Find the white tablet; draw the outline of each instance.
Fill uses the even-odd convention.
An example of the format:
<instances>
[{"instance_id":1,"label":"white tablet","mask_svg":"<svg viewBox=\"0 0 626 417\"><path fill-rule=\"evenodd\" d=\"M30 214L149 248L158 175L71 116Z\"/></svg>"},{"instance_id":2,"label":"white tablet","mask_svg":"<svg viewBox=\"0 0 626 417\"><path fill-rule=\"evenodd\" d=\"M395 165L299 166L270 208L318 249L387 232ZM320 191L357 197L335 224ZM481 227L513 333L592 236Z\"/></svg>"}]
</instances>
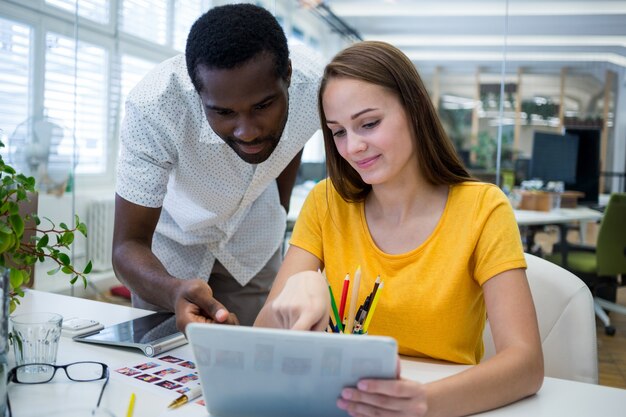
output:
<instances>
[{"instance_id":1,"label":"white tablet","mask_svg":"<svg viewBox=\"0 0 626 417\"><path fill-rule=\"evenodd\" d=\"M195 357L207 409L212 417L281 416L323 417L348 416L346 412L337 408L336 401L343 387L354 386L361 378L395 378L397 363L397 344L393 338L378 336L334 334L211 324L192 323L185 329Z\"/></svg>"}]
</instances>

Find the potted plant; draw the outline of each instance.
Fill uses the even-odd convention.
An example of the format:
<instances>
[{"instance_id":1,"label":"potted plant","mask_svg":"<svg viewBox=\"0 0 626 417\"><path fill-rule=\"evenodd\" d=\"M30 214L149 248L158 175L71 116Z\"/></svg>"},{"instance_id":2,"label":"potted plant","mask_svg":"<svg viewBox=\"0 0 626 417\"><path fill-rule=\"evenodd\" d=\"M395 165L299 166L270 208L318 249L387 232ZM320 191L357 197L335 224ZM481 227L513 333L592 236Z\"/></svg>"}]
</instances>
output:
<instances>
[{"instance_id":1,"label":"potted plant","mask_svg":"<svg viewBox=\"0 0 626 417\"><path fill-rule=\"evenodd\" d=\"M6 404L6 359L8 335L8 315L13 312L19 303L19 298L24 296L22 286L29 282L33 268L37 262L43 262L50 258L57 266L47 273L51 275L61 272L69 276L69 280L72 285L80 278L85 286L87 285L86 276L92 269L91 261L81 270L76 269L67 253L74 241L75 232L87 236L87 227L76 215L74 228L62 223L57 225L47 218L43 225L36 213L30 213L20 210L35 192L35 179L17 172L12 166L7 165L0 154L0 277L2 286L0 286L0 382L0 415L3 415ZM25 231L33 231L33 237L27 240L23 238ZM0 148L5 146L0 140Z\"/></svg>"},{"instance_id":2,"label":"potted plant","mask_svg":"<svg viewBox=\"0 0 626 417\"><path fill-rule=\"evenodd\" d=\"M20 213L20 205L26 202L35 191L35 179L16 172L14 168L6 164L0 154L0 179L2 186L0 190L0 269L9 269L9 311L13 312L19 303L19 297L24 295L21 287L29 282L32 270L37 262L43 262L48 258L56 263L56 267L47 273L51 275L61 272L70 276L70 283L73 284L80 278L85 286L87 285L86 275L92 270L91 260L81 272L72 265L70 257L67 253L73 244L76 231L87 237L87 228L85 224L80 222L79 216L75 216L75 226L70 228L65 223L61 223L57 226L52 220L45 218L46 224L42 224L36 213ZM36 234L30 241L21 241L25 231L31 227ZM4 147L4 143L0 142L0 147Z\"/></svg>"}]
</instances>

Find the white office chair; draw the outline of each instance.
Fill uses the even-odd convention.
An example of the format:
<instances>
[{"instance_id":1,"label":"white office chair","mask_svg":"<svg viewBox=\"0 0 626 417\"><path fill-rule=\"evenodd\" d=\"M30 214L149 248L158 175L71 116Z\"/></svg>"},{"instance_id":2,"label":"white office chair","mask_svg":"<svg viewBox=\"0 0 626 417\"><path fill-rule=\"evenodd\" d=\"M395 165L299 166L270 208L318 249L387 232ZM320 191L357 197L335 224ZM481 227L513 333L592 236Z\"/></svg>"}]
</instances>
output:
<instances>
[{"instance_id":1,"label":"white office chair","mask_svg":"<svg viewBox=\"0 0 626 417\"><path fill-rule=\"evenodd\" d=\"M528 267L526 272L536 310L544 357L545 376L596 384L598 383L598 371L596 329L593 300L590 290L584 282L567 270L548 261L530 254L525 254ZM483 337L485 348L484 361L496 353L489 324L487 321Z\"/></svg>"}]
</instances>

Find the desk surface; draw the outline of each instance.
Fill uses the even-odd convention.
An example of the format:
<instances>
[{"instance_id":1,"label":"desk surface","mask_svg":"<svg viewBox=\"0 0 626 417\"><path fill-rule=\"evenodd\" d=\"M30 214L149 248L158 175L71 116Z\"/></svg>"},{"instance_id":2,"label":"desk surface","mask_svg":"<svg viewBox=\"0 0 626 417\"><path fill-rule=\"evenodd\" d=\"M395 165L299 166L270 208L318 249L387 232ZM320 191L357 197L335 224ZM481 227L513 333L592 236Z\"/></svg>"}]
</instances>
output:
<instances>
[{"instance_id":1,"label":"desk surface","mask_svg":"<svg viewBox=\"0 0 626 417\"><path fill-rule=\"evenodd\" d=\"M514 210L517 223L521 226L559 224L563 224L575 222L589 222L601 220L603 213L586 207L579 207L575 208L564 208L546 212L542 211L522 210Z\"/></svg>"},{"instance_id":2,"label":"desk surface","mask_svg":"<svg viewBox=\"0 0 626 417\"><path fill-rule=\"evenodd\" d=\"M486 416L554 416L565 415L569 417L588 416L619 417L626 413L626 390L545 377L543 386L538 394L503 408L480 414ZM33 386L13 384L8 386L14 417L31 417L44 415L43 410L50 412L72 406L94 406L103 381L84 383L70 383L62 375L58 375L51 383ZM65 317L78 316L97 319L107 326L146 315L149 311L77 298L29 290L17 312L42 311L53 311L61 314ZM134 417L208 416L206 410L196 405L187 405L174 412L165 411L169 400L152 392L128 385L125 381L113 375L102 400L102 406L112 411L116 417L126 416L126 409L131 392L136 394ZM57 363L62 364L80 360L96 360L104 362L114 369L118 366L146 360L139 350L101 346L75 342L63 336L60 343ZM402 359L402 377L425 382L436 380L464 370L467 366L440 363L439 362L410 359ZM187 344L170 352L176 355L192 359L191 350Z\"/></svg>"}]
</instances>

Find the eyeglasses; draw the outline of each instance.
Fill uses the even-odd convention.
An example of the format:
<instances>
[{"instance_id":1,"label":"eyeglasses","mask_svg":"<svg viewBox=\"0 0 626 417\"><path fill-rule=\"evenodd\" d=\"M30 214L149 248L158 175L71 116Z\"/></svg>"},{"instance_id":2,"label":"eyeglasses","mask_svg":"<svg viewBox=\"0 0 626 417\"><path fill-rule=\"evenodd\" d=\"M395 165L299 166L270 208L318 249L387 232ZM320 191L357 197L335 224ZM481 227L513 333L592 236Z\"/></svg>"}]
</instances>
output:
<instances>
[{"instance_id":1,"label":"eyeglasses","mask_svg":"<svg viewBox=\"0 0 626 417\"><path fill-rule=\"evenodd\" d=\"M105 379L97 402L96 409L100 406L104 391L109 381L109 369L107 365L99 362L84 361L61 365L57 365L41 363L36 363L20 365L10 370L6 381L23 384L40 384L49 382L53 379L58 369L63 369L68 379L78 382L87 382ZM9 416L11 416L10 402L7 401Z\"/></svg>"}]
</instances>

